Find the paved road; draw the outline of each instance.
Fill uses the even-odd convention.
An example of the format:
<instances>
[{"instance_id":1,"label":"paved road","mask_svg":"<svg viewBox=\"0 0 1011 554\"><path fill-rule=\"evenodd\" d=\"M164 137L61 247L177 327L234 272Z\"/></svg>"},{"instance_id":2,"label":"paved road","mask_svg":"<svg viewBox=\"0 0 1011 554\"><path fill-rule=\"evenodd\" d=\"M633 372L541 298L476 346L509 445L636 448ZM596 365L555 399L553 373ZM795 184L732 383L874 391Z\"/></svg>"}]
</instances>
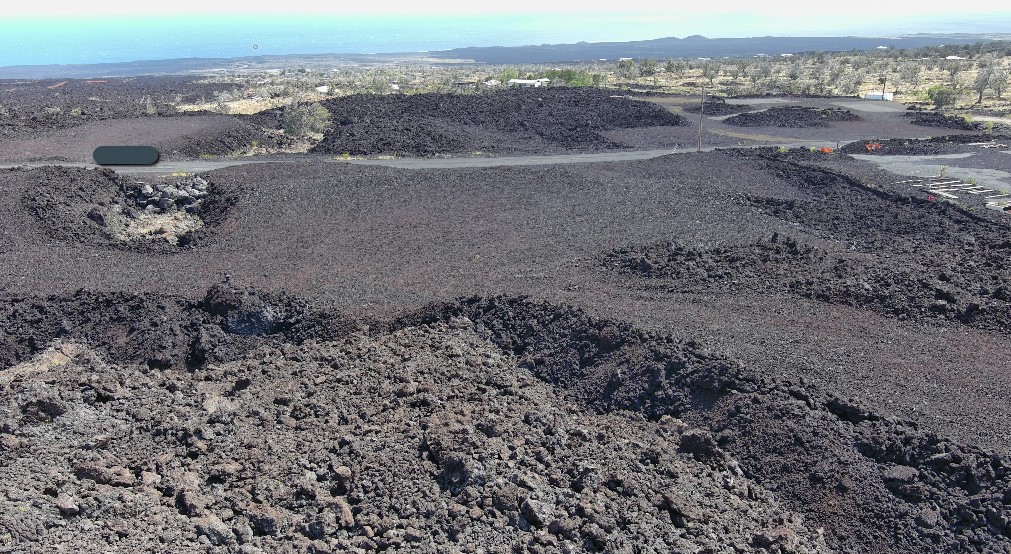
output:
<instances>
[{"instance_id":1,"label":"paved road","mask_svg":"<svg viewBox=\"0 0 1011 554\"><path fill-rule=\"evenodd\" d=\"M243 159L227 159L223 160L189 160L160 162L151 166L108 166L119 173L132 174L169 174L178 172L195 173L202 173L233 166L257 163L294 163L305 159L265 159L261 160ZM12 164L0 165L0 169L19 167L32 168L46 166L54 166L92 168L99 167L92 163L70 162L31 162L33 163Z\"/></svg>"},{"instance_id":2,"label":"paved road","mask_svg":"<svg viewBox=\"0 0 1011 554\"><path fill-rule=\"evenodd\" d=\"M383 166L411 169L440 169L563 164L643 160L671 154L688 154L696 152L697 148L638 150L573 154L461 158L404 158L382 159L353 159L347 160L316 156L273 158L165 161L152 166L113 166L117 172L131 174L169 174L177 172L202 173L233 166L260 163L289 163L312 162ZM788 148L815 146L836 146L834 141L806 141L777 144L767 144L739 147L704 147L702 151L730 148L753 148L761 146L780 146ZM35 162L31 163L0 165L0 169L16 167L36 167L56 165L70 167L95 168L95 164L64 162Z\"/></svg>"},{"instance_id":3,"label":"paved road","mask_svg":"<svg viewBox=\"0 0 1011 554\"><path fill-rule=\"evenodd\" d=\"M1011 173L1002 170L974 167L959 164L957 160L963 160L974 157L975 153L959 153L957 154L912 156L908 155L853 155L854 158L874 163L883 169L892 173L914 177L922 177L938 175L941 165L946 166L949 177L959 179L973 179L978 184L1006 193L1011 192Z\"/></svg>"}]
</instances>

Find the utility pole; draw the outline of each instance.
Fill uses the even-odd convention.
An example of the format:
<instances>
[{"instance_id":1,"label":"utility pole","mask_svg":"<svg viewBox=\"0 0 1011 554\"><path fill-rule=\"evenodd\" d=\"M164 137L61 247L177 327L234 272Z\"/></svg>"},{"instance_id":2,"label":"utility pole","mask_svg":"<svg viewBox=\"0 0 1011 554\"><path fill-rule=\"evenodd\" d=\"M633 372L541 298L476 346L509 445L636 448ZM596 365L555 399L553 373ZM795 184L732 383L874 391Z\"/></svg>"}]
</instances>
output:
<instances>
[{"instance_id":1,"label":"utility pole","mask_svg":"<svg viewBox=\"0 0 1011 554\"><path fill-rule=\"evenodd\" d=\"M705 94L705 90L704 85L701 90L701 101L698 132L698 152L701 152L702 148L703 141L702 137L703 123L704 112Z\"/></svg>"}]
</instances>

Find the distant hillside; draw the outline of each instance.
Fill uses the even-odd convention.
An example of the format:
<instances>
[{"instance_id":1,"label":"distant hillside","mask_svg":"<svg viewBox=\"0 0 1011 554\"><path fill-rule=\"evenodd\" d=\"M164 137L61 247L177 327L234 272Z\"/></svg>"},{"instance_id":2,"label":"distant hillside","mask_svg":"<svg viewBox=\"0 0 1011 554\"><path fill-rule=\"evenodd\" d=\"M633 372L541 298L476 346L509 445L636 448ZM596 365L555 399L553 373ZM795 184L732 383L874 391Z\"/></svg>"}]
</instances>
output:
<instances>
[{"instance_id":1,"label":"distant hillside","mask_svg":"<svg viewBox=\"0 0 1011 554\"><path fill-rule=\"evenodd\" d=\"M929 46L971 44L1004 38L990 35L920 35L896 37L794 37L708 38L696 35L681 39L673 37L639 41L538 45L514 47L478 47L460 48L430 53L434 58L471 59L480 63L501 64L609 60L625 57L633 58L704 57L734 57L820 51L874 50L879 46L908 49Z\"/></svg>"}]
</instances>

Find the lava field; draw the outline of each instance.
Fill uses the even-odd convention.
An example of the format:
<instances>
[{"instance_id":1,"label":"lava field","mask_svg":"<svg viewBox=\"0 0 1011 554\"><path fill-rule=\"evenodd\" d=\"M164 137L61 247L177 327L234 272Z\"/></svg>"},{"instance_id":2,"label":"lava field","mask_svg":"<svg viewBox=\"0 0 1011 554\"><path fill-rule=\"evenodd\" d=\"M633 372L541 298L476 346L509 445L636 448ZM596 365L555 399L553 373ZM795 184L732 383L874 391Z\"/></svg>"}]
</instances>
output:
<instances>
[{"instance_id":1,"label":"lava field","mask_svg":"<svg viewBox=\"0 0 1011 554\"><path fill-rule=\"evenodd\" d=\"M656 104L594 92L550 89L486 95L355 97L327 100L335 124L310 156L170 175L56 166L0 169L0 483L0 551L229 552L609 552L818 553L1011 552L1011 404L1007 403L1011 358L1011 226L1005 214L929 198L860 155L866 139L834 152L761 148L666 155L647 160L441 169L408 169L334 161L343 152L422 157L500 146L494 153L613 151L603 133L684 125L685 119ZM850 112L773 108L740 116L819 124ZM879 155L974 141L966 134L947 141L883 140ZM251 127L276 127L278 111L239 121Z\"/></svg>"}]
</instances>

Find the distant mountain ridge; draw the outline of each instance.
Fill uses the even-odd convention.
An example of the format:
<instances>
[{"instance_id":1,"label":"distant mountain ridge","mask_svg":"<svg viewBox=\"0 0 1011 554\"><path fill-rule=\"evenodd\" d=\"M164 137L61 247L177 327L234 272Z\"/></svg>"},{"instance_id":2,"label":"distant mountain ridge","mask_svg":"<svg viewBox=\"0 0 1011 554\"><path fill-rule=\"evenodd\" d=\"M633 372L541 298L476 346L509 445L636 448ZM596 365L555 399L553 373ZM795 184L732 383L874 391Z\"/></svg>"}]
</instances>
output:
<instances>
[{"instance_id":1,"label":"distant mountain ridge","mask_svg":"<svg viewBox=\"0 0 1011 554\"><path fill-rule=\"evenodd\" d=\"M873 50L880 46L899 48L916 48L928 46L970 44L1009 38L1011 35L940 35L919 34L891 37L790 37L708 38L698 35L689 36L682 39L671 37L639 41L586 43L505 47L476 47L460 48L430 53L434 58L471 59L477 62L493 64L568 62L577 61L612 60L623 57L635 58L702 57L735 57L819 51L835 52L857 50Z\"/></svg>"},{"instance_id":2,"label":"distant mountain ridge","mask_svg":"<svg viewBox=\"0 0 1011 554\"><path fill-rule=\"evenodd\" d=\"M674 37L638 41L532 45L507 47L470 47L439 51L365 55L359 54L302 54L221 58L187 58L109 63L65 65L29 65L0 67L0 79L88 78L95 77L128 77L141 75L203 73L211 71L278 68L300 64L391 63L398 61L432 61L499 64L586 62L604 59L611 61L621 58L738 57L819 51L835 52L857 50L873 50L880 46L899 48L917 48L926 46L961 45L1011 39L1011 34L917 34L892 37L788 37L710 38L694 35L681 39Z\"/></svg>"}]
</instances>

